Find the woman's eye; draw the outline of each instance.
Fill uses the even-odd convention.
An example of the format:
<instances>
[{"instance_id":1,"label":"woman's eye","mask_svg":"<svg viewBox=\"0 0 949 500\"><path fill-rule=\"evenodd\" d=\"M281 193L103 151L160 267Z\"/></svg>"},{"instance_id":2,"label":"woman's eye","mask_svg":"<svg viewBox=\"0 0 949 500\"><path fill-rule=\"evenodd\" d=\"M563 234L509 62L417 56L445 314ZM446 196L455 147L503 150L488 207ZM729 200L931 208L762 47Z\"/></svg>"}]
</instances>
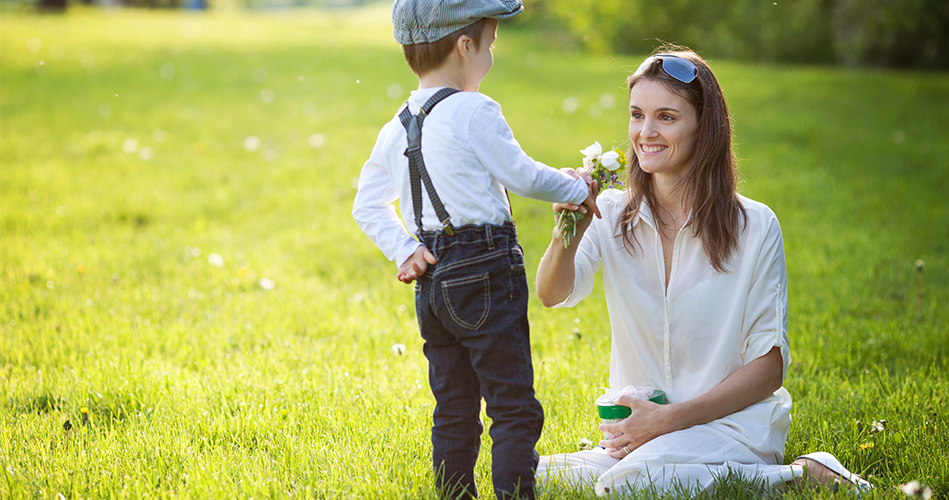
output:
<instances>
[{"instance_id":1,"label":"woman's eye","mask_svg":"<svg viewBox=\"0 0 949 500\"><path fill-rule=\"evenodd\" d=\"M631 117L635 119L641 119L643 115L640 112L636 111L632 111L631 113Z\"/></svg>"},{"instance_id":2,"label":"woman's eye","mask_svg":"<svg viewBox=\"0 0 949 500\"><path fill-rule=\"evenodd\" d=\"M660 116L660 120L665 121L672 121L676 118L671 115L665 114L664 114Z\"/></svg>"}]
</instances>

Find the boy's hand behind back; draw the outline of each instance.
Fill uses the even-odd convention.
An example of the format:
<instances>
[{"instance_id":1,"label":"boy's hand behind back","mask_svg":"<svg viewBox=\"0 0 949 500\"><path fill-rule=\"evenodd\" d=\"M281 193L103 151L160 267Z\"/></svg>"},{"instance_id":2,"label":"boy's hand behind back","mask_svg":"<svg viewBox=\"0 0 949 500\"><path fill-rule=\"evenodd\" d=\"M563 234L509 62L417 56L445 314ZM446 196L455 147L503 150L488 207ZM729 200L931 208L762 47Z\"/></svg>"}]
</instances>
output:
<instances>
[{"instance_id":1,"label":"boy's hand behind back","mask_svg":"<svg viewBox=\"0 0 949 500\"><path fill-rule=\"evenodd\" d=\"M420 276L424 275L429 265L437 263L437 260L430 250L423 245L419 245L414 254L410 257L399 267L397 279L403 283L410 284Z\"/></svg>"}]
</instances>

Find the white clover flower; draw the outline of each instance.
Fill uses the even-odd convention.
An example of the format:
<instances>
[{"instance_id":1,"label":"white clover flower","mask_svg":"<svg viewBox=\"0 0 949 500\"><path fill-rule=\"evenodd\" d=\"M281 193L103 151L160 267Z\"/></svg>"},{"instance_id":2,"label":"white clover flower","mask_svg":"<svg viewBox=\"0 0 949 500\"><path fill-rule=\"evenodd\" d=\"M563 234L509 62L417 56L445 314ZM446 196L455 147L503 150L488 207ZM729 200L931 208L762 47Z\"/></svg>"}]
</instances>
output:
<instances>
[{"instance_id":1,"label":"white clover flower","mask_svg":"<svg viewBox=\"0 0 949 500\"><path fill-rule=\"evenodd\" d=\"M400 355L400 356L404 354L406 350L406 346L405 345L400 343L397 343L392 345L391 349L398 355Z\"/></svg>"},{"instance_id":2,"label":"white clover flower","mask_svg":"<svg viewBox=\"0 0 949 500\"><path fill-rule=\"evenodd\" d=\"M266 278L261 278L259 281L260 286L265 290L273 290L275 287L275 283L273 280Z\"/></svg>"},{"instance_id":3,"label":"white clover flower","mask_svg":"<svg viewBox=\"0 0 949 500\"><path fill-rule=\"evenodd\" d=\"M591 170L597 161L610 171L614 171L622 165L618 162L619 154L615 151L608 151L604 153L601 144L596 140L594 144L580 151L585 157L583 161L584 167Z\"/></svg>"}]
</instances>

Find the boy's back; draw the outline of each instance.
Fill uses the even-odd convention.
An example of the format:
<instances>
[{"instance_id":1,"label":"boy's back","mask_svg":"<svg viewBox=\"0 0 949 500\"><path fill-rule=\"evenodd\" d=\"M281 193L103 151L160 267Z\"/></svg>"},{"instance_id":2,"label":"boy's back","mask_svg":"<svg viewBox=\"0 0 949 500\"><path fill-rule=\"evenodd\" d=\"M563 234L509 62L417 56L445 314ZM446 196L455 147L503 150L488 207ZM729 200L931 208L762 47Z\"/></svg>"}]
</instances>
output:
<instances>
[{"instance_id":1,"label":"boy's back","mask_svg":"<svg viewBox=\"0 0 949 500\"><path fill-rule=\"evenodd\" d=\"M511 219L506 189L519 195L552 202L569 201L579 204L588 194L586 184L531 159L521 148L501 112L500 106L486 95L476 92L459 92L442 100L424 120L422 152L426 168L454 225L501 224ZM389 259L401 264L415 249L418 243L408 235L416 233L408 171L408 159L404 154L406 147L406 132L397 114L382 128L372 152L361 173L353 215L369 236ZM442 226L427 196L423 196L422 224L425 230L439 230ZM409 111L414 115L439 88L427 88L413 91L408 100ZM395 224L391 210L380 208L393 202L396 197L401 200L402 218L408 231Z\"/></svg>"}]
</instances>

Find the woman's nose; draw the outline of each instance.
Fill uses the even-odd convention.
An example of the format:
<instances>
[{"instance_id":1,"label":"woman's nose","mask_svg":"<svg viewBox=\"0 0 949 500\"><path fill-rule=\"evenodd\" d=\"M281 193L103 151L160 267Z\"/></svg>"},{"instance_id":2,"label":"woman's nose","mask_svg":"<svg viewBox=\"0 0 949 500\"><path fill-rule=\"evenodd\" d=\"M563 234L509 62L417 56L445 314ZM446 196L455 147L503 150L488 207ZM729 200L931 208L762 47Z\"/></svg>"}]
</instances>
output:
<instances>
[{"instance_id":1,"label":"woman's nose","mask_svg":"<svg viewBox=\"0 0 949 500\"><path fill-rule=\"evenodd\" d=\"M648 119L643 122L643 127L641 130L640 135L645 138L653 138L658 136L658 131L653 121Z\"/></svg>"}]
</instances>

